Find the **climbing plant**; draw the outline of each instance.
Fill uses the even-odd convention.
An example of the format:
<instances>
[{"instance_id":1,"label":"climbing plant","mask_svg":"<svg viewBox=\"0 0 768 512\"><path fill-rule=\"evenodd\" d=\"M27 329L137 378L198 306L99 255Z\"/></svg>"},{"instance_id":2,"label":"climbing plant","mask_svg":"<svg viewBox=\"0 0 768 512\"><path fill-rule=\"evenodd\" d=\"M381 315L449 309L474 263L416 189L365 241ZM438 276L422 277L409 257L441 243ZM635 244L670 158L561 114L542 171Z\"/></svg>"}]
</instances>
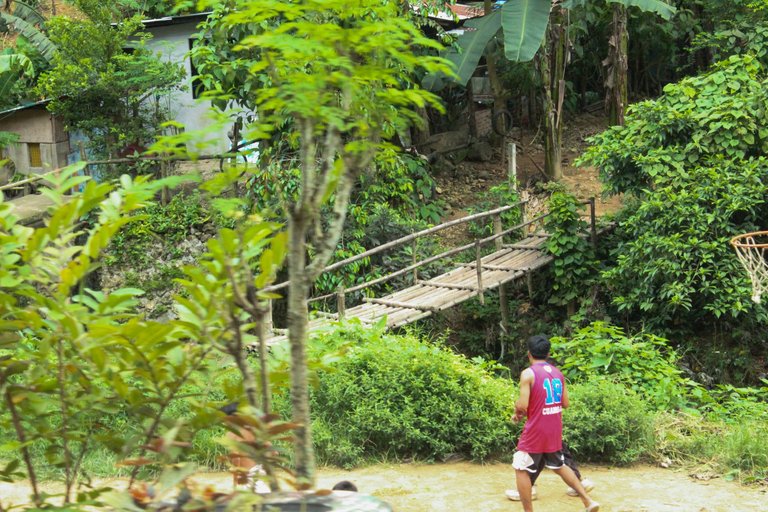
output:
<instances>
[{"instance_id":1,"label":"climbing plant","mask_svg":"<svg viewBox=\"0 0 768 512\"><path fill-rule=\"evenodd\" d=\"M546 230L550 235L546 243L547 250L553 257L553 280L551 284L552 292L549 302L559 305L567 305L569 314L575 313L575 301L585 293L595 277L595 257L593 248L586 236L588 224L581 218L580 212L584 207L575 197L564 192L554 192L549 201L549 215L546 221Z\"/></svg>"}]
</instances>

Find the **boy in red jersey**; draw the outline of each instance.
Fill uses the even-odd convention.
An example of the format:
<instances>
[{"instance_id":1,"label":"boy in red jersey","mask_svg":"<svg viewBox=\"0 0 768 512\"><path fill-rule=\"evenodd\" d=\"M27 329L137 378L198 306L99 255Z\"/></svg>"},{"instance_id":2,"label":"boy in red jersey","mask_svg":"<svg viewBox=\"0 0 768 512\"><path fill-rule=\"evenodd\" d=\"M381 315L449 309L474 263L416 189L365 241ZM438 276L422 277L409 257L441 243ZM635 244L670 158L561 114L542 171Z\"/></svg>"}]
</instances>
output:
<instances>
[{"instance_id":1,"label":"boy in red jersey","mask_svg":"<svg viewBox=\"0 0 768 512\"><path fill-rule=\"evenodd\" d=\"M559 369L546 361L551 346L547 336L537 335L528 339L528 355L530 366L522 372L520 382L520 395L515 404L515 413L511 420L517 422L527 415L527 420L520 438L513 460L513 467L516 473L516 482L524 512L533 512L531 474L535 474L540 462L557 473L567 485L577 492L588 512L599 512L599 504L591 499L571 468L564 465L562 451L562 409L568 407L569 403L565 380Z\"/></svg>"}]
</instances>

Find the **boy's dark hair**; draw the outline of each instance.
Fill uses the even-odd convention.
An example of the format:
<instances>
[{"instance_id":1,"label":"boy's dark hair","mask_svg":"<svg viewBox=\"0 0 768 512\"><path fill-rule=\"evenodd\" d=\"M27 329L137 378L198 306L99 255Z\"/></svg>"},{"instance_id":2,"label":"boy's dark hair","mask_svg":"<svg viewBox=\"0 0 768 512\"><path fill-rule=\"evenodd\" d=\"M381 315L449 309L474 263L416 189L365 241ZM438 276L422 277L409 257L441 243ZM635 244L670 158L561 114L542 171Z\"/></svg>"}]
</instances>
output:
<instances>
[{"instance_id":1,"label":"boy's dark hair","mask_svg":"<svg viewBox=\"0 0 768 512\"><path fill-rule=\"evenodd\" d=\"M358 492L358 489L355 484L347 480L344 480L337 483L333 486L332 490L347 491Z\"/></svg>"},{"instance_id":2,"label":"boy's dark hair","mask_svg":"<svg viewBox=\"0 0 768 512\"><path fill-rule=\"evenodd\" d=\"M534 335L529 338L527 342L528 350L533 358L543 360L548 357L551 346L549 339L543 335Z\"/></svg>"}]
</instances>

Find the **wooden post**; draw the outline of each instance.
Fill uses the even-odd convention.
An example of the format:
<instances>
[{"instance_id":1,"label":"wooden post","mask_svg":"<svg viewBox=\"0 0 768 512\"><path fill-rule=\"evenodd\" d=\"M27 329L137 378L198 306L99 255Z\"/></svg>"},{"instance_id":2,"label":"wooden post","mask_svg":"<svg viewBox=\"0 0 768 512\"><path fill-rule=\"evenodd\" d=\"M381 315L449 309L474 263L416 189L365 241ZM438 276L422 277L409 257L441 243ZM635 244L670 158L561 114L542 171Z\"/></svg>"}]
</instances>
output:
<instances>
[{"instance_id":1,"label":"wooden post","mask_svg":"<svg viewBox=\"0 0 768 512\"><path fill-rule=\"evenodd\" d=\"M339 286L336 293L337 299L337 312L339 321L343 320L345 315L345 291L343 286Z\"/></svg>"},{"instance_id":2,"label":"wooden post","mask_svg":"<svg viewBox=\"0 0 768 512\"><path fill-rule=\"evenodd\" d=\"M479 300L481 305L484 305L484 291L482 281L481 249L480 241L479 239L475 241L476 263L477 282L478 294Z\"/></svg>"},{"instance_id":3,"label":"wooden post","mask_svg":"<svg viewBox=\"0 0 768 512\"><path fill-rule=\"evenodd\" d=\"M527 221L526 220L526 204L528 203L523 202L520 206L520 223L524 225ZM530 232L530 228L531 227L527 226L523 228L522 227L523 231L521 234L523 238L524 237Z\"/></svg>"},{"instance_id":4,"label":"wooden post","mask_svg":"<svg viewBox=\"0 0 768 512\"><path fill-rule=\"evenodd\" d=\"M589 200L590 210L590 217L591 241L593 249L597 250L597 241L596 218L596 210L595 197L591 197Z\"/></svg>"},{"instance_id":5,"label":"wooden post","mask_svg":"<svg viewBox=\"0 0 768 512\"><path fill-rule=\"evenodd\" d=\"M503 334L507 334L510 316L507 294L506 284L502 283L499 287L499 297L501 321L500 326ZM503 225L502 223L501 214L498 214L493 217L493 224L494 234L497 235L503 232ZM495 248L497 252L503 249L503 235L494 240ZM504 350L503 341L502 342L502 354Z\"/></svg>"},{"instance_id":6,"label":"wooden post","mask_svg":"<svg viewBox=\"0 0 768 512\"><path fill-rule=\"evenodd\" d=\"M273 317L273 303L271 299L267 301L265 317L265 326L267 333L268 337L272 336L274 330Z\"/></svg>"},{"instance_id":7,"label":"wooden post","mask_svg":"<svg viewBox=\"0 0 768 512\"><path fill-rule=\"evenodd\" d=\"M417 260L417 243L418 239L414 238L412 245L412 265L416 266ZM414 266L413 273L413 283L415 284L418 280L418 268Z\"/></svg>"},{"instance_id":8,"label":"wooden post","mask_svg":"<svg viewBox=\"0 0 768 512\"><path fill-rule=\"evenodd\" d=\"M271 334L271 300L265 305L260 306L258 310L257 335L258 339L260 363L260 381L262 396L262 407L265 414L269 414L271 410L271 394L267 360L268 356L267 340Z\"/></svg>"},{"instance_id":9,"label":"wooden post","mask_svg":"<svg viewBox=\"0 0 768 512\"><path fill-rule=\"evenodd\" d=\"M529 299L533 300L534 296L533 277L532 273L533 272L529 271L526 275L526 279L528 291Z\"/></svg>"},{"instance_id":10,"label":"wooden post","mask_svg":"<svg viewBox=\"0 0 768 512\"><path fill-rule=\"evenodd\" d=\"M478 137L478 132L476 118L476 112L475 108L472 81L471 77L467 84L466 90L467 100L468 119L469 133L471 138L476 140Z\"/></svg>"},{"instance_id":11,"label":"wooden post","mask_svg":"<svg viewBox=\"0 0 768 512\"><path fill-rule=\"evenodd\" d=\"M517 176L516 155L516 144L512 142L507 145L508 159L508 181L510 185L514 190L518 189L519 184Z\"/></svg>"}]
</instances>

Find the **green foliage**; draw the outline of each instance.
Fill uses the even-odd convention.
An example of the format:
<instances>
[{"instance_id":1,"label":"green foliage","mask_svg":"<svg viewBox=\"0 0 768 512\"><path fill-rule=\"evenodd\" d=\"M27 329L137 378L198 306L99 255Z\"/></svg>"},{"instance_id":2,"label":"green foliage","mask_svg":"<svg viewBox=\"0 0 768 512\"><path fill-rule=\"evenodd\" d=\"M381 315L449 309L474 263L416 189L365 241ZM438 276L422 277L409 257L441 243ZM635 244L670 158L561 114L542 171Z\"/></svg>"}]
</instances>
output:
<instances>
[{"instance_id":1,"label":"green foliage","mask_svg":"<svg viewBox=\"0 0 768 512\"><path fill-rule=\"evenodd\" d=\"M375 203L363 205L350 204L350 212L332 260L338 261L361 253L366 250L414 233L428 227L425 222L393 208L386 203ZM340 286L347 288L367 282L403 268L413 263L414 255L414 244L408 245L361 259L331 273L321 274L315 282L316 294L332 293ZM363 293L372 294L381 294L412 282L412 274L405 275L347 297L348 305L356 303L363 297ZM440 252L439 242L433 238L422 238L415 244L416 259L423 259ZM439 274L445 267L440 261L419 269L420 278L428 278Z\"/></svg>"},{"instance_id":2,"label":"green foliage","mask_svg":"<svg viewBox=\"0 0 768 512\"><path fill-rule=\"evenodd\" d=\"M668 345L668 341L655 335L642 333L634 336L626 336L621 328L601 322L596 322L577 331L569 338L552 337L553 357L565 361L560 368L568 378L580 383L593 376L609 377L642 396L649 406L659 410L682 407L690 404L692 400L703 397L704 392L698 385L686 377L677 366L678 356Z\"/></svg>"},{"instance_id":3,"label":"green foliage","mask_svg":"<svg viewBox=\"0 0 768 512\"><path fill-rule=\"evenodd\" d=\"M0 131L0 148L4 148L14 143L18 142L19 135L15 133Z\"/></svg>"},{"instance_id":4,"label":"green foliage","mask_svg":"<svg viewBox=\"0 0 768 512\"><path fill-rule=\"evenodd\" d=\"M0 394L4 403L0 417L0 428L14 433L16 449L4 474L8 479L28 478L32 481L34 504L41 507L47 498L37 487L41 466L58 468L66 485L66 504L74 498L72 492L83 475L82 460L94 448L106 447L121 458L145 456L150 440L158 447L153 462L176 460L183 450L173 442L185 439L175 421L166 417L167 408L196 372L206 367L205 348L185 342L183 334L172 325L146 321L131 313L142 290L122 288L108 294L87 288L84 284L116 232L131 220L130 213L142 207L158 190L173 183L123 177L119 186L91 181L77 174L82 164L48 177L54 188L42 190L56 205L45 225L35 229L18 225L10 204L0 202L0 259L4 262L0 271ZM122 412L140 426L134 436L105 421ZM85 182L82 193L66 200L64 193ZM80 219L90 214L94 220L85 228Z\"/></svg>"},{"instance_id":5,"label":"green foliage","mask_svg":"<svg viewBox=\"0 0 768 512\"><path fill-rule=\"evenodd\" d=\"M708 391L707 399L699 410L711 420L720 421L731 424L737 424L750 420L757 422L768 422L768 383L764 379L762 387L737 387L721 384Z\"/></svg>"},{"instance_id":6,"label":"green foliage","mask_svg":"<svg viewBox=\"0 0 768 512\"><path fill-rule=\"evenodd\" d=\"M143 32L139 17L126 19L116 26L112 26L114 5L96 0L78 0L77 6L89 16L87 20L75 20L57 16L49 22L51 39L58 47L51 69L41 75L37 87L38 95L52 99L48 109L64 118L70 130L80 130L88 136L90 149L100 157L114 157L121 153L133 153L127 147L141 149L149 145L161 130L161 124L169 118L160 100L163 95L178 87L183 73L181 65L164 62L143 46L149 36ZM124 50L129 47L134 50L129 53Z\"/></svg>"},{"instance_id":7,"label":"green foliage","mask_svg":"<svg viewBox=\"0 0 768 512\"><path fill-rule=\"evenodd\" d=\"M63 510L108 505L119 508L138 503L120 491L105 494L106 488L81 488L89 473L111 459L130 467L130 477L158 475L153 484L157 499L162 499L194 470L194 465L185 463L193 446L207 447L197 458L214 456L209 432L196 440L196 433L220 424L231 432L248 431L254 441L228 439L222 444L272 468L280 468L284 461L271 447L295 427L260 412L255 406L260 403L254 373L246 359L246 344L253 341L254 322L262 302L269 297L260 291L273 280L285 254L285 234L277 232L280 226L264 222L257 216L245 216L240 208L224 208L232 202L216 203L240 221L236 229L220 229L199 265L184 268L184 279L178 281L184 293L175 304L179 319L162 322L148 321L134 311L142 289L121 288L107 292L89 289L86 284L118 229L140 218L131 214L147 205L161 189L181 183L182 177L152 182L145 178L122 177L119 185L93 181L77 174L82 164L48 177L54 188L41 191L57 206L50 211L45 226L34 229L17 224L11 204L0 202L0 385L0 431L4 437L2 478L11 482L27 478L31 483L34 506L55 509L39 486L41 476L53 476L65 482ZM225 419L215 408L217 400L241 401L244 394L249 404ZM65 193L83 184L81 193L65 197ZM239 378L231 378L235 367Z\"/></svg>"},{"instance_id":8,"label":"green foliage","mask_svg":"<svg viewBox=\"0 0 768 512\"><path fill-rule=\"evenodd\" d=\"M40 12L36 8L38 6L31 2L25 2L18 0L14 0L13 5L13 12L6 12L0 9L0 33L14 33L30 43L44 58L47 63L51 63L57 50L56 44L47 36L45 29L45 20Z\"/></svg>"},{"instance_id":9,"label":"green foliage","mask_svg":"<svg viewBox=\"0 0 768 512\"><path fill-rule=\"evenodd\" d=\"M177 14L175 6L175 0L116 0L116 8L123 17L130 17L137 14L141 15L144 19L154 19ZM185 10L178 14L186 14Z\"/></svg>"},{"instance_id":10,"label":"green foliage","mask_svg":"<svg viewBox=\"0 0 768 512\"><path fill-rule=\"evenodd\" d=\"M18 86L27 80L34 76L35 70L31 59L22 53L17 53L10 49L0 52L0 109L8 108L14 105L14 101L18 99L15 93ZM0 147L6 145L0 140Z\"/></svg>"},{"instance_id":11,"label":"green foliage","mask_svg":"<svg viewBox=\"0 0 768 512\"><path fill-rule=\"evenodd\" d=\"M509 422L512 410L513 385L508 381L495 378L484 369L447 349L418 339L411 335L388 335L376 329L348 327L325 334L337 344L352 343L349 352L328 370L319 374L319 386L312 391L312 403L315 416L313 426L318 454L326 462L351 467L369 459L383 457L398 458L415 457L431 460L444 458L455 453L481 459L511 450L514 426Z\"/></svg>"},{"instance_id":12,"label":"green foliage","mask_svg":"<svg viewBox=\"0 0 768 512\"><path fill-rule=\"evenodd\" d=\"M469 208L469 213L476 213L514 204L520 202L520 197L515 188L507 182L491 187L483 196L477 204ZM470 232L473 236L484 238L493 234L493 219L490 217L482 220L472 222L469 227ZM501 214L502 226L504 230L511 228L521 222L521 209L511 209ZM514 238L514 234L504 239Z\"/></svg>"},{"instance_id":13,"label":"green foliage","mask_svg":"<svg viewBox=\"0 0 768 512\"><path fill-rule=\"evenodd\" d=\"M750 0L735 0L727 3L727 7L718 1L716 6L714 0L706 0L702 2L720 10L719 15L710 20L711 29L698 33L693 41L692 50L705 50L711 52L715 60L722 60L734 55L752 54L759 58L763 64L768 64L766 45L768 38L768 14L764 3Z\"/></svg>"},{"instance_id":14,"label":"green foliage","mask_svg":"<svg viewBox=\"0 0 768 512\"><path fill-rule=\"evenodd\" d=\"M604 275L613 291L613 301L620 311L638 316L656 328L667 328L671 325L705 325L748 317L755 325L767 321L765 308L749 302L749 282L727 242L734 235L759 229L768 217L768 206L764 192L768 169L762 155L768 143L768 126L765 122L765 71L753 56L732 57L703 76L692 77L665 88L665 95L657 100L636 104L630 110L625 127L611 129L596 137L582 161L597 165L611 192L634 192L642 201L629 207L618 228L620 240L612 256L617 265Z\"/></svg>"},{"instance_id":15,"label":"green foliage","mask_svg":"<svg viewBox=\"0 0 768 512\"><path fill-rule=\"evenodd\" d=\"M766 78L764 69L753 56L733 57L716 65L710 72L665 86L663 96L656 100L649 100L632 105L629 109L624 127L614 127L590 139L592 145L577 163L598 166L610 193L629 192L642 195L657 185L660 179L687 184L691 182L688 174L693 168L714 166L721 163L722 158L739 161L752 158L763 153L768 143L768 126L765 122L765 101L763 90Z\"/></svg>"},{"instance_id":16,"label":"green foliage","mask_svg":"<svg viewBox=\"0 0 768 512\"><path fill-rule=\"evenodd\" d=\"M196 192L191 194L176 194L166 206L155 203L142 210L135 220L116 234L110 247L107 261L111 264L127 264L134 268L141 268L153 263L157 256L156 251L149 251L154 244L162 247L161 254L174 259L181 255L176 253L180 244L186 240L193 231L207 229L213 232L217 226L231 225L231 222L219 215L202 198L200 193Z\"/></svg>"},{"instance_id":17,"label":"green foliage","mask_svg":"<svg viewBox=\"0 0 768 512\"><path fill-rule=\"evenodd\" d=\"M644 399L618 379L594 377L581 383L569 386L570 407L564 411L564 437L567 441L577 460L627 464L635 462L651 449L653 441L653 417Z\"/></svg>"},{"instance_id":18,"label":"green foliage","mask_svg":"<svg viewBox=\"0 0 768 512\"><path fill-rule=\"evenodd\" d=\"M370 205L387 204L407 216L426 222L439 223L444 210L444 202L435 195L436 182L429 173L427 162L421 158L405 153L396 153L377 160L373 173L362 175L358 189L352 192L350 214L361 214L370 209Z\"/></svg>"},{"instance_id":19,"label":"green foliage","mask_svg":"<svg viewBox=\"0 0 768 512\"><path fill-rule=\"evenodd\" d=\"M660 459L668 458L681 464L703 466L709 471L714 471L724 475L726 479L738 479L743 483L761 483L768 475L768 446L762 441L768 434L768 428L763 415L756 418L746 417L735 423L726 423L705 419L698 415L662 414L657 419L655 433L656 457Z\"/></svg>"},{"instance_id":20,"label":"green foliage","mask_svg":"<svg viewBox=\"0 0 768 512\"><path fill-rule=\"evenodd\" d=\"M547 250L553 257L553 268L554 278L551 284L552 292L550 303L561 305L567 305L584 295L592 283L595 275L595 258L593 246L584 235L588 233L588 224L580 217L580 211L584 208L575 197L563 192L556 192L549 198L549 215L545 221L545 229L550 235L546 243Z\"/></svg>"},{"instance_id":21,"label":"green foliage","mask_svg":"<svg viewBox=\"0 0 768 512\"><path fill-rule=\"evenodd\" d=\"M768 212L764 189L768 179L768 162L761 158L744 162L721 160L711 167L695 168L687 171L684 183L672 178L658 179L658 187L648 193L643 202L635 206L621 223L618 231L621 241L612 253L617 265L603 273L613 292L613 302L622 311L641 315L651 326L664 327L680 321L694 325L702 322L711 323L718 319L729 321L743 318L757 324L767 322L765 307L750 301L751 291L749 280L728 242L734 235L759 229Z\"/></svg>"}]
</instances>

